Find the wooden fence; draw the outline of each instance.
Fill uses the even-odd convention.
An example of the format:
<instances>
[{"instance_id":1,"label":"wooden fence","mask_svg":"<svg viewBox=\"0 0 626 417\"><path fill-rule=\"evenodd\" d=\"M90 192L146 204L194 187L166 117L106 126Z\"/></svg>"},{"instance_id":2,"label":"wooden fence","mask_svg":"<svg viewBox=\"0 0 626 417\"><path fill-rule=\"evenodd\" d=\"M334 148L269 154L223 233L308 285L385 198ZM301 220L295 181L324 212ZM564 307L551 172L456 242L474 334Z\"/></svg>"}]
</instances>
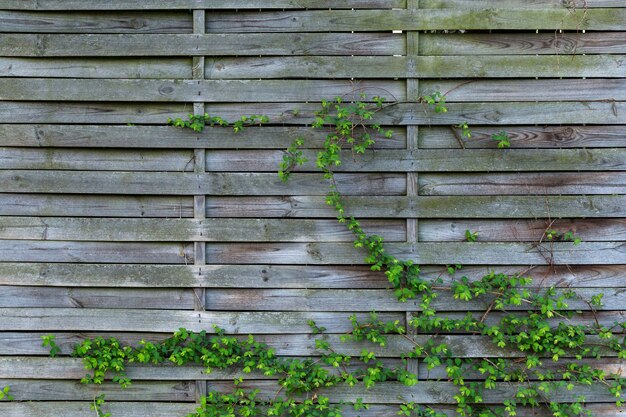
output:
<instances>
[{"instance_id":1,"label":"wooden fence","mask_svg":"<svg viewBox=\"0 0 626 417\"><path fill-rule=\"evenodd\" d=\"M0 0L0 363L0 388L9 385L17 401L0 403L1 417L87 416L96 389L77 382L86 373L80 361L67 356L77 342L94 335L115 335L123 340L158 339L180 327L207 331L215 324L235 334L255 333L284 356L316 355L308 319L326 327L333 337L350 329L349 314L377 310L384 319L408 320L419 305L396 302L383 274L369 271L351 236L324 201L326 185L310 161L285 185L275 176L279 160L295 136L306 135L311 148L320 147L325 136L306 127L323 98L381 95L404 102L377 114L378 121L395 132L363 157L347 157L336 178L352 212L362 219L366 230L384 236L391 252L422 263L425 277L443 276L446 264L464 264L463 273L473 279L494 268L512 273L528 268L538 284L575 288L583 294L605 293L605 305L597 317L603 324L625 319L626 291L626 3L622 0L563 1L541 0ZM100 388L113 415L129 417L171 417L192 412L201 394L229 385L232 373L205 374L197 367L131 368L134 385L125 391L110 383ZM356 395L375 405L362 416L395 416L398 402L415 401L453 408L453 388L440 368L429 371L415 360L408 363L423 381L411 388L388 383ZM229 129L207 129L200 133L165 126L167 119L196 112L231 118L252 114L269 115L271 124L234 135ZM445 338L475 358L498 355L484 337L457 334ZM555 242L549 250L537 245L548 226L574 232L583 243ZM434 91L446 92L448 112L432 116L417 99ZM590 407L603 416L621 416L606 395L589 395ZM49 359L39 337L55 333L63 357ZM406 347L403 338L393 338L384 360L395 364ZM445 297L436 301L439 308L463 314L468 306ZM504 130L511 137L511 149L498 149L491 136ZM455 125L468 121L474 137L464 140ZM606 369L618 369L621 361L608 357L601 362ZM480 232L477 243L465 242L465 230ZM341 391L333 399L353 399L353 392ZM259 380L254 385L269 390L275 382ZM345 349L357 355L361 347L351 344ZM314 162L316 150L304 150Z\"/></svg>"}]
</instances>

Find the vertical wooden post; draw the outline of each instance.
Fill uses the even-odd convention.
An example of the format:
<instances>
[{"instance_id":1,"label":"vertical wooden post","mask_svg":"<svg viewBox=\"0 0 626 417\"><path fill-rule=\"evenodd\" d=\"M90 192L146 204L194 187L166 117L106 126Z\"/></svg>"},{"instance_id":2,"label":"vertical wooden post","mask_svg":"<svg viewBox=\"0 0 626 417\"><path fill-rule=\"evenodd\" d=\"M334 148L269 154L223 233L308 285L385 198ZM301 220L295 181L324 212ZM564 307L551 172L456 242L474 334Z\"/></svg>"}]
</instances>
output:
<instances>
[{"instance_id":1,"label":"vertical wooden post","mask_svg":"<svg viewBox=\"0 0 626 417\"><path fill-rule=\"evenodd\" d=\"M206 152L204 148L194 149L194 173L200 178L206 170ZM201 195L194 195L194 218L201 222L206 218L206 198L204 194ZM194 56L192 59L192 77L196 80L203 80L205 77L205 58L202 56ZM194 260L197 267L201 271L203 265L206 265L206 242L194 242ZM205 33L205 10L193 10L193 30L194 34L201 34ZM206 311L206 292L205 288L193 288L194 294L194 307L196 311ZM199 402L201 397L207 394L207 381L196 381L196 402ZM193 113L202 115L206 112L204 103L193 103Z\"/></svg>"},{"instance_id":2,"label":"vertical wooden post","mask_svg":"<svg viewBox=\"0 0 626 417\"><path fill-rule=\"evenodd\" d=\"M411 102L413 101L417 102L419 95L419 80L417 72L417 57L419 54L419 32L415 31L406 31L407 56L408 68L410 73L406 80L407 101ZM407 154L414 154L418 146L418 142L419 126L408 125L407 128ZM418 240L418 220L416 214L412 213L412 217L407 219L406 227L407 233L407 243L416 243ZM417 172L407 172L407 199L415 199L418 194L418 176ZM407 363L407 370L417 375L419 368L418 359L409 359ZM406 312L406 316L407 334L410 336L416 334L415 329L408 325L411 318L411 312ZM415 10L419 9L419 0L407 0L407 9L411 10ZM409 207L415 207L412 202Z\"/></svg>"}]
</instances>

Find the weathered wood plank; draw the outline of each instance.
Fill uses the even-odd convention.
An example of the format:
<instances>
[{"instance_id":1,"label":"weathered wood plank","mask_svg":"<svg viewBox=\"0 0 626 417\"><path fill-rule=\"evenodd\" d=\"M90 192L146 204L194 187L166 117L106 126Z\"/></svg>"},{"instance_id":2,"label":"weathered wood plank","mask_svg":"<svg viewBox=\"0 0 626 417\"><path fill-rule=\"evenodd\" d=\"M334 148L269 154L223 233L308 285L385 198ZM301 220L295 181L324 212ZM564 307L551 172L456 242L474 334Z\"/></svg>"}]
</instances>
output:
<instances>
[{"instance_id":1,"label":"weathered wood plank","mask_svg":"<svg viewBox=\"0 0 626 417\"><path fill-rule=\"evenodd\" d=\"M289 34L94 34L0 34L0 54L9 57L50 57L73 56L96 57L124 56L128 57L147 56L190 56L215 55L219 56L262 55L387 55L402 54L404 50L404 38L400 34L386 33L365 33Z\"/></svg>"},{"instance_id":2,"label":"weathered wood plank","mask_svg":"<svg viewBox=\"0 0 626 417\"><path fill-rule=\"evenodd\" d=\"M617 125L626 124L626 104L622 102L593 102L451 103L447 105L448 113L437 113L426 111L424 106L413 103L402 103L391 105L376 113L372 122L384 125L440 125L447 126L456 125L461 121L465 121L472 125L526 125L534 123L541 124L582 124ZM6 101L0 103L0 123L84 123L97 124L116 123L120 124L137 123L147 123L162 124L169 118L181 117L186 118L189 112L185 105L176 103L148 103L30 102ZM207 113L220 116L227 120L237 119L245 115L258 114L268 116L273 123L288 125L310 124L320 107L317 103L234 103L220 104L214 103L205 105Z\"/></svg>"},{"instance_id":3,"label":"weathered wood plank","mask_svg":"<svg viewBox=\"0 0 626 417\"><path fill-rule=\"evenodd\" d=\"M228 57L206 58L206 77L214 79L278 78L290 77L329 78L347 77L364 78L407 77L418 76L422 78L453 77L488 77L492 78L527 77L599 77L620 76L623 72L622 64L624 60L624 55L580 55L564 57L547 55L474 56L421 56L408 58L404 56L385 57L375 56L335 57L331 56L315 57L308 56L298 57Z\"/></svg>"},{"instance_id":4,"label":"weathered wood plank","mask_svg":"<svg viewBox=\"0 0 626 417\"><path fill-rule=\"evenodd\" d=\"M586 241L605 241L610 240L617 241L626 240L626 219L620 218L595 220L588 219L580 220L565 219L525 220L478 220L474 221L446 220L420 220L419 241L465 241L465 230L475 231L479 233L478 241L506 241L519 242L523 241L538 242L542 240L547 241L551 240L545 234L546 230L555 230L561 233L571 231L576 237Z\"/></svg>"},{"instance_id":5,"label":"weathered wood plank","mask_svg":"<svg viewBox=\"0 0 626 417\"><path fill-rule=\"evenodd\" d=\"M50 77L73 78L191 78L191 58L176 58L131 58L121 59L111 58L107 59L91 58L84 59L68 58L48 58L44 60L39 58L20 58L0 57L0 77Z\"/></svg>"},{"instance_id":6,"label":"weathered wood plank","mask_svg":"<svg viewBox=\"0 0 626 417\"><path fill-rule=\"evenodd\" d=\"M32 380L10 379L0 379L0 386L11 386L11 393L17 401L92 401L95 396L103 394L111 401L135 401L139 400L156 402L163 401L193 402L195 397L195 384L189 381L163 382L150 382L134 383L125 389L120 389L118 383L106 382L100 385L89 384L82 384L78 381Z\"/></svg>"},{"instance_id":7,"label":"weathered wood plank","mask_svg":"<svg viewBox=\"0 0 626 417\"><path fill-rule=\"evenodd\" d=\"M0 240L0 262L58 262L89 263L150 263L181 264L193 263L193 245L189 244L160 243L102 242L61 242L17 240Z\"/></svg>"},{"instance_id":8,"label":"weathered wood plank","mask_svg":"<svg viewBox=\"0 0 626 417\"><path fill-rule=\"evenodd\" d=\"M522 8L534 8L543 9L552 8L561 9L565 7L589 8L608 7L625 7L623 0L576 0L568 1L567 5L561 0L420 0L420 7L425 8L480 8L499 7Z\"/></svg>"},{"instance_id":9,"label":"weathered wood plank","mask_svg":"<svg viewBox=\"0 0 626 417\"><path fill-rule=\"evenodd\" d=\"M276 174L262 173L202 173L153 172L147 173L137 172L57 171L42 171L32 170L10 171L0 171L0 192L29 193L131 194L149 194L191 195L204 194L231 195L283 195L289 193L301 193L311 195L326 195L327 185L321 174L309 174L299 173L292 176L288 185L281 181ZM398 174L338 174L336 178L340 188L346 195L399 195L405 192L405 176Z\"/></svg>"},{"instance_id":10,"label":"weathered wood plank","mask_svg":"<svg viewBox=\"0 0 626 417\"><path fill-rule=\"evenodd\" d=\"M165 2L161 0L117 0L114 4L107 0L93 0L86 4L83 0L3 0L2 9L17 10L114 10L195 9L219 10L226 9L259 9L263 8L272 9L333 8L345 8L349 9L354 8L372 9L399 8L404 7L405 0L270 0L169 0Z\"/></svg>"},{"instance_id":11,"label":"weathered wood plank","mask_svg":"<svg viewBox=\"0 0 626 417\"><path fill-rule=\"evenodd\" d=\"M420 304L422 299L410 300L405 303L399 303L391 290L350 290L334 289L330 290L296 289L213 289L207 293L206 301L212 310L223 311L342 311L346 312L359 311L383 311L388 312L421 311ZM483 312L487 310L496 296L481 297L470 302L463 302L455 299L449 291L440 291L440 294L431 306L437 310L460 311L474 311ZM626 310L626 288L620 289L607 289L603 292L604 296L603 301L604 305L597 310ZM563 310L581 311L590 310L588 303L594 295L598 294L598 289L581 289L571 288L583 299L567 300L568 307ZM528 305L507 307L507 311L528 310ZM559 290L559 296L564 293Z\"/></svg>"},{"instance_id":12,"label":"weathered wood plank","mask_svg":"<svg viewBox=\"0 0 626 417\"><path fill-rule=\"evenodd\" d=\"M626 99L626 79L552 79L530 80L521 79L511 80L468 80L444 80L440 81L420 80L420 95L428 95L435 91L444 92L447 102L470 102L481 101L485 102L494 101L498 102L515 101L562 101L599 100L618 101Z\"/></svg>"},{"instance_id":13,"label":"weathered wood plank","mask_svg":"<svg viewBox=\"0 0 626 417\"><path fill-rule=\"evenodd\" d=\"M129 11L123 12L102 12L96 13L74 12L70 14L66 12L27 12L0 10L0 32L27 33L192 33L192 19L189 13L174 11L170 11L166 13Z\"/></svg>"},{"instance_id":14,"label":"weathered wood plank","mask_svg":"<svg viewBox=\"0 0 626 417\"><path fill-rule=\"evenodd\" d=\"M272 242L276 241L297 242L324 241L353 242L354 234L343 225L334 220L282 219L211 219L129 219L83 218L31 217L4 217L0 218L0 239L70 241L92 241L131 242L135 241L184 242L198 241L207 242ZM406 241L405 221L401 220L366 220L361 224L370 232L381 236L387 241Z\"/></svg>"},{"instance_id":15,"label":"weathered wood plank","mask_svg":"<svg viewBox=\"0 0 626 417\"><path fill-rule=\"evenodd\" d=\"M343 153L341 166L334 168L338 172L461 172L484 171L547 171L576 170L580 171L595 170L613 171L626 169L626 149L522 149L514 151L465 149L461 150L421 150L409 151L403 150L372 150L363 155L355 155L348 150ZM195 162L192 151L156 150L39 149L35 148L0 147L0 169L25 170L33 169L48 170L132 171L193 172ZM284 150L224 150L226 151L206 151L206 163L213 172L276 172L284 154ZM315 171L317 150L304 150L304 156L309 160L293 171Z\"/></svg>"},{"instance_id":16,"label":"weathered wood plank","mask_svg":"<svg viewBox=\"0 0 626 417\"><path fill-rule=\"evenodd\" d=\"M158 148L193 149L197 147L211 149L287 149L296 137L303 137L309 147L322 148L327 132L304 127L277 127L273 126L249 127L234 135L231 129L207 128L202 132L194 132L190 130L176 129L169 126L135 126L61 125L29 125L1 124L0 129L0 146L56 147L139 148ZM392 128L393 134L392 138L379 141L373 146L377 149L405 148L406 128Z\"/></svg>"},{"instance_id":17,"label":"weathered wood plank","mask_svg":"<svg viewBox=\"0 0 626 417\"><path fill-rule=\"evenodd\" d=\"M387 289L389 284L384 274L372 271L366 266L340 266L238 265L207 265L203 267L188 265L95 264L20 263L3 262L0 266L0 285L59 287L150 288L271 288L294 289ZM544 286L594 288L623 287L626 274L626 265L575 265L564 267L536 267L529 270L525 267L503 265L497 268L498 272L510 274L524 273L534 279L532 286ZM456 278L448 274L443 266L421 266L421 276L427 280L442 279L447 285ZM472 281L478 280L492 271L491 267L465 266L460 273Z\"/></svg>"},{"instance_id":18,"label":"weathered wood plank","mask_svg":"<svg viewBox=\"0 0 626 417\"><path fill-rule=\"evenodd\" d=\"M0 215L62 216L99 217L151 217L186 218L193 217L193 197L126 196L109 196L62 194L22 194L0 193Z\"/></svg>"},{"instance_id":19,"label":"weathered wood plank","mask_svg":"<svg viewBox=\"0 0 626 417\"><path fill-rule=\"evenodd\" d=\"M412 337L417 344L424 345L431 339L437 344L446 343L452 351L461 358L505 357L513 358L525 357L524 353L510 346L499 349L490 338L478 335L435 335L423 334ZM352 356L359 356L364 347L376 353L379 358L397 358L414 349L415 345L410 340L398 335L388 335L386 347L366 342L341 342L341 334L325 334L329 343L343 353ZM280 356L318 356L321 352L316 349L316 340L321 336L310 334L272 334L260 335L254 334L255 340L268 345ZM61 355L70 355L76 345L89 338L99 337L116 337L122 344L136 346L142 339L156 342L169 338L172 334L150 333L103 333L87 332L75 333L55 332L55 341L61 350ZM46 356L45 360L49 360L49 348L43 347L40 341L45 333L35 332L1 332L0 337L0 354L13 356L36 355ZM617 353L601 346L600 353L611 361L615 360ZM586 339L592 344L601 342L597 336L589 335ZM600 318L607 314L609 318L616 317L614 313L599 312ZM566 353L562 358L569 358L574 356ZM248 335L234 335L241 339Z\"/></svg>"},{"instance_id":20,"label":"weathered wood plank","mask_svg":"<svg viewBox=\"0 0 626 417\"><path fill-rule=\"evenodd\" d=\"M0 359L0 378L13 379L81 379L86 373L81 359L73 358L51 358L25 357L19 358L5 357ZM269 377L257 372L246 374L240 368L217 370L207 374L204 368L199 366L177 366L165 364L161 366L143 366L131 365L126 367L126 373L133 381L150 380L170 381L193 380L230 380L240 377L252 380L274 380L279 376ZM624 360L606 358L600 359L582 359L577 364L590 366L604 371L608 374L618 374L624 365ZM420 380L447 380L447 374L444 366L439 366L432 369L420 369L416 372ZM556 372L565 368L574 361L565 359L556 363L549 360L543 362L542 369ZM485 376L479 372L470 370L466 375L466 379L484 380ZM400 365L399 360L395 359L384 359L380 361L388 367L396 367ZM362 370L366 365L355 365L349 366L350 371ZM339 371L328 367L323 367L333 374ZM537 380L534 375L529 375L530 380Z\"/></svg>"},{"instance_id":21,"label":"weathered wood plank","mask_svg":"<svg viewBox=\"0 0 626 417\"><path fill-rule=\"evenodd\" d=\"M497 142L492 140L492 136L504 130L511 139L511 148L570 148L575 147L598 148L609 148L626 147L626 128L622 126L509 126L500 128L480 126L471 128L472 132L472 139L464 141L465 148L497 148ZM437 127L422 127L419 132L419 140L420 148L461 148L459 141L451 128Z\"/></svg>"},{"instance_id":22,"label":"weathered wood plank","mask_svg":"<svg viewBox=\"0 0 626 417\"><path fill-rule=\"evenodd\" d=\"M0 308L0 331L48 331L63 330L96 332L103 331L173 332L182 327L192 331L200 331L205 330L209 333L213 332L213 324L231 333L278 334L283 333L310 333L309 320L314 320L319 325L327 328L329 332L345 332L351 330L351 323L345 313L315 312L302 313L296 312L226 312L166 310L114 309L32 308ZM395 313L380 313L381 320L395 320L405 316ZM362 321L367 315L358 314Z\"/></svg>"},{"instance_id":23,"label":"weathered wood plank","mask_svg":"<svg viewBox=\"0 0 626 417\"><path fill-rule=\"evenodd\" d=\"M363 155L355 155L350 151L344 151L341 158L342 164L333 170L339 172L461 172L484 171L563 171L571 170L584 171L588 170L609 171L626 169L626 149L554 149L520 150L505 152L499 149L487 150L466 149L462 150L380 150L368 151ZM284 155L284 151L247 150L234 150L230 151L207 151L206 162L212 171L276 171ZM314 171L316 167L316 158L318 151L304 149L303 154L308 161L293 171Z\"/></svg>"},{"instance_id":24,"label":"weathered wood plank","mask_svg":"<svg viewBox=\"0 0 626 417\"><path fill-rule=\"evenodd\" d=\"M193 172L194 166L193 151L171 150L120 150L58 149L16 148L0 147L0 169L9 169L13 170L26 169L54 170L135 171L172 171L179 172L184 171Z\"/></svg>"},{"instance_id":25,"label":"weathered wood plank","mask_svg":"<svg viewBox=\"0 0 626 417\"><path fill-rule=\"evenodd\" d=\"M420 176L420 195L465 195L470 194L493 195L549 194L626 194L626 173L622 172L609 173L601 172L588 172L586 173L554 173L480 174L466 173L462 175L448 174L435 174L427 173Z\"/></svg>"},{"instance_id":26,"label":"weathered wood plank","mask_svg":"<svg viewBox=\"0 0 626 417\"><path fill-rule=\"evenodd\" d=\"M578 245L571 243L555 243L551 245L537 247L533 244L505 243L460 243L456 242L440 243L422 242L414 244L403 244L393 243L385 245L389 253L402 259L410 259L419 264L441 265L446 264L507 265L513 260L522 265L545 265L551 263L563 265L593 265L626 264L626 243L618 242L584 242ZM341 243L295 243L249 244L207 244L207 258L212 263L256 263L289 264L301 263L317 265L336 264L340 265L353 264L362 264L366 252L353 249L353 244Z\"/></svg>"},{"instance_id":27,"label":"weathered wood plank","mask_svg":"<svg viewBox=\"0 0 626 417\"><path fill-rule=\"evenodd\" d=\"M345 197L347 212L358 217L406 218L415 216L436 218L440 217L459 218L545 218L552 216L580 218L581 217L618 217L623 215L623 208L626 203L626 195L610 195L576 196L547 195L543 196L477 196L473 195L449 196L388 197ZM208 197L207 202L207 217L214 217L290 217L336 217L335 210L326 205L323 198L312 196L285 196L283 197Z\"/></svg>"},{"instance_id":28,"label":"weathered wood plank","mask_svg":"<svg viewBox=\"0 0 626 417\"><path fill-rule=\"evenodd\" d=\"M580 54L624 53L626 49L626 32L572 32L555 34L556 33L510 33L482 34L425 34L420 37L420 54L427 55L531 55L537 54L558 55L562 61L576 59L569 55Z\"/></svg>"},{"instance_id":29,"label":"weathered wood plank","mask_svg":"<svg viewBox=\"0 0 626 417\"><path fill-rule=\"evenodd\" d=\"M0 411L4 417L22 417L26 415L33 417L46 417L52 414L67 417L83 417L91 413L89 402L82 403L78 402L56 402L46 401L44 402L6 402L0 403ZM167 417L187 415L195 411L197 405L181 403L153 403L107 402L104 409L114 415L123 415L127 417ZM373 404L366 410L355 411L348 406L343 406L342 416L349 417L386 417L397 414L398 405L379 405ZM600 415L604 417L623 417L623 412L616 408L614 404L591 403L585 405L585 410L589 410L594 415ZM548 410L539 408L529 408L517 407L517 417L552 417L552 412ZM456 416L455 406L440 405L431 407L436 411L450 417Z\"/></svg>"},{"instance_id":30,"label":"weathered wood plank","mask_svg":"<svg viewBox=\"0 0 626 417\"><path fill-rule=\"evenodd\" d=\"M175 289L107 289L44 287L34 287L5 285L0 293L0 308L11 307L84 308L108 308L113 309L117 308L160 309L186 309L193 310L195 298L191 290Z\"/></svg>"},{"instance_id":31,"label":"weathered wood plank","mask_svg":"<svg viewBox=\"0 0 626 417\"><path fill-rule=\"evenodd\" d=\"M363 93L368 97L385 94L397 100L406 100L406 88L403 81L362 81L356 84L350 81L312 80L183 80L108 79L24 78L0 78L0 99L5 100L36 101L110 101L121 102L128 101L173 102L290 102L319 101L331 97L340 96L347 100L358 100ZM613 83L607 86L617 90L620 86Z\"/></svg>"},{"instance_id":32,"label":"weathered wood plank","mask_svg":"<svg viewBox=\"0 0 626 417\"><path fill-rule=\"evenodd\" d=\"M55 401L28 401L26 402L4 402L0 403L0 414L5 417L21 417L25 416L36 417L43 417L52 414L65 417L84 417L94 412L91 409L92 401L79 402L73 401L69 402ZM196 411L197 405L193 403L154 403L146 402L142 403L134 402L122 402L108 401L104 408L113 415L129 417L168 417L188 415ZM607 417L614 417L611 415L607 414Z\"/></svg>"},{"instance_id":33,"label":"weathered wood plank","mask_svg":"<svg viewBox=\"0 0 626 417\"><path fill-rule=\"evenodd\" d=\"M206 32L225 33L296 32L357 31L370 31L403 30L407 31L456 29L473 30L500 29L509 30L537 29L541 30L554 29L570 29L619 30L623 27L622 23L626 18L626 11L619 9L582 9L567 8L555 9L545 8L540 10L503 8L498 4L497 8L479 9L440 9L360 11L320 10L311 11L215 13L208 14L206 21Z\"/></svg>"},{"instance_id":34,"label":"weathered wood plank","mask_svg":"<svg viewBox=\"0 0 626 417\"><path fill-rule=\"evenodd\" d=\"M361 386L355 387L339 386L319 391L319 395L332 397L334 401L347 401L354 402L360 397L364 403L389 404L400 404L408 402L414 402L424 404L456 404L454 396L458 394L458 387L451 382L423 381L411 387L404 386L403 384L390 382L378 384L368 389ZM558 402L573 402L579 395L583 395L588 403L603 402L610 402L614 397L603 384L595 384L590 386L577 385L573 391L563 390L556 390L550 393L550 398ZM482 397L485 404L501 404L504 399L514 399L516 393L520 387L516 382L509 384L499 384L497 388L484 390ZM259 398L272 399L280 385L272 381L243 382L239 387L245 389L259 388ZM215 390L225 392L232 392L232 382L210 381L208 385L209 390Z\"/></svg>"}]
</instances>

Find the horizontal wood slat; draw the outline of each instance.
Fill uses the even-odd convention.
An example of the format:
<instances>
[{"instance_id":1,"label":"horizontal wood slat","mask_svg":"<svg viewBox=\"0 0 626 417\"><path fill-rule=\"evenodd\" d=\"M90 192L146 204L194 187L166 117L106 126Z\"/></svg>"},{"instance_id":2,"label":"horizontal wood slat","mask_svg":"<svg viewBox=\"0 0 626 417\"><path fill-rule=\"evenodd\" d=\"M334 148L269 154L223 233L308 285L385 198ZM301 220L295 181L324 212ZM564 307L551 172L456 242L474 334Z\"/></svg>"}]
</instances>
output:
<instances>
[{"instance_id":1,"label":"horizontal wood slat","mask_svg":"<svg viewBox=\"0 0 626 417\"><path fill-rule=\"evenodd\" d=\"M503 54L503 56L493 55L471 56L419 56L415 57L395 56L391 57L375 56L348 56L336 57L332 56L272 57L230 57L206 58L206 78L217 79L276 78L288 77L309 78L335 78L344 77L375 78L410 77L418 75L426 78L449 77L503 78L516 77L601 77L620 76L623 72L624 55L572 55L564 56ZM22 67L15 64L16 72ZM50 76L63 76L52 72ZM620 53L626 52L626 46Z\"/></svg>"},{"instance_id":2,"label":"horizontal wood slat","mask_svg":"<svg viewBox=\"0 0 626 417\"><path fill-rule=\"evenodd\" d=\"M215 13L208 14L206 20L206 32L228 33L263 32L281 32L370 31L403 30L409 31L457 29L466 30L504 29L509 30L532 29L530 30L563 29L576 30L592 28L596 30L621 30L626 16L626 10L618 9L580 9L568 8L554 9L546 8L541 10L502 8L478 9L439 9L354 11L331 10L327 11L315 11Z\"/></svg>"},{"instance_id":3,"label":"horizontal wood slat","mask_svg":"<svg viewBox=\"0 0 626 417\"><path fill-rule=\"evenodd\" d=\"M206 331L211 333L213 324L230 333L279 334L312 333L308 321L313 320L321 327L325 327L329 333L344 333L352 330L351 324L346 313L320 312L212 312L172 310L106 309L86 309L64 308L47 309L43 308L0 308L0 331L47 331L132 332L143 332L170 333L184 327L191 331ZM590 313L575 315L569 322L573 324L592 325L596 319L601 326L612 326L616 320L623 319L623 312L597 312L595 316ZM403 320L405 314L382 312L378 317L383 321ZM502 319L503 313L493 312L484 322L493 325ZM465 313L450 313L441 316L461 319ZM357 320L362 321L368 317L368 313L356 313ZM560 318L547 320L549 326L558 326Z\"/></svg>"},{"instance_id":4,"label":"horizontal wood slat","mask_svg":"<svg viewBox=\"0 0 626 417\"><path fill-rule=\"evenodd\" d=\"M92 241L160 241L251 242L266 242L279 241L298 242L321 241L354 241L354 236L345 226L334 220L274 219L122 219L32 217L0 217L0 239ZM389 241L406 241L406 234L404 222L400 220L363 221L363 227Z\"/></svg>"},{"instance_id":5,"label":"horizontal wood slat","mask_svg":"<svg viewBox=\"0 0 626 417\"><path fill-rule=\"evenodd\" d=\"M21 263L5 262L0 265L0 285L13 286L154 288L262 288L323 289L334 288L387 289L389 285L385 275L371 271L367 266L308 266L270 265L207 265L203 266L183 265L97 264ZM568 265L561 267L535 267L525 273L535 278L531 286L545 286L591 288L623 287L626 265ZM421 277L428 280L441 279L447 284L457 278L448 275L443 266L421 266ZM493 270L489 267L465 266L460 273L472 281L479 280ZM514 275L529 268L503 265L498 267L499 272Z\"/></svg>"},{"instance_id":6,"label":"horizontal wood slat","mask_svg":"<svg viewBox=\"0 0 626 417\"><path fill-rule=\"evenodd\" d=\"M425 112L424 107L413 103L400 103L384 108L376 114L372 121L384 125L399 125L454 126L464 121L472 125L525 125L534 123L541 124L583 124L622 125L626 124L626 103L609 101L545 102L497 103L447 103L448 112L444 113ZM165 124L168 118L187 117L190 111L187 105L176 103L121 103L4 101L0 103L0 123L32 123L36 124L59 123L126 124L130 123ZM211 103L205 105L205 112L218 116L230 121L254 114L268 116L273 124L296 125L310 124L320 107L319 103L229 103L223 104Z\"/></svg>"},{"instance_id":7,"label":"horizontal wood slat","mask_svg":"<svg viewBox=\"0 0 626 417\"><path fill-rule=\"evenodd\" d=\"M23 12L0 10L0 32L29 33L39 32L44 33L192 33L192 18L190 13L170 11L166 13L150 12L137 12L131 11L127 12L93 13L65 13L61 12L45 13L39 12Z\"/></svg>"},{"instance_id":8,"label":"horizontal wood slat","mask_svg":"<svg viewBox=\"0 0 626 417\"><path fill-rule=\"evenodd\" d=\"M401 259L409 259L418 264L449 264L508 265L514 258L516 263L527 265L540 265L555 264L559 265L602 264L626 264L626 242L584 242L578 245L571 243L556 243L545 245L514 243L485 243L454 242L440 243L420 242L415 244L400 244L396 243L386 244L387 252ZM315 243L303 243L211 244L207 245L207 258L212 263L257 263L288 264L301 263L318 265L335 264L362 264L366 253L356 251L351 243Z\"/></svg>"}]
</instances>

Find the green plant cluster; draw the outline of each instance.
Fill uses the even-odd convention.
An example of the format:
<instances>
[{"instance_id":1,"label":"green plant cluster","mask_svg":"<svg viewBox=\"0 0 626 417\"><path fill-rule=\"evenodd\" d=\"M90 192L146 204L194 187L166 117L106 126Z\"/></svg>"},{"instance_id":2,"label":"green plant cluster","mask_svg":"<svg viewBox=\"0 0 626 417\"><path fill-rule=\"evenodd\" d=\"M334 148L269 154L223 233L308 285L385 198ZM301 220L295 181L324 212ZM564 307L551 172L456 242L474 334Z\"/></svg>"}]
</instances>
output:
<instances>
[{"instance_id":1,"label":"green plant cluster","mask_svg":"<svg viewBox=\"0 0 626 417\"><path fill-rule=\"evenodd\" d=\"M345 342L362 342L364 347L358 356L352 357L330 343L324 328L310 321L312 333L320 336L316 343L319 359L278 358L271 349L250 336L246 339L229 336L216 327L215 334L195 333L182 329L171 338L159 343L142 341L138 347L124 346L115 338L86 340L76 348L74 355L81 358L90 372L81 382L101 384L109 375L124 388L132 383L125 374L127 364L200 364L207 372L234 367L241 369L244 376L257 371L278 381L278 390L272 395L245 388L243 377L235 379L231 393L209 392L192 417L225 416L299 416L340 417L343 403L331 399L332 388L341 385L368 388L385 381L398 381L408 386L417 384L417 376L402 367L389 368L377 357L376 350L388 346L390 336L408 340L412 348L401 356L404 362L419 358L429 370L444 369L447 380L456 386L456 412L458 416L487 417L515 416L521 407L546 408L556 417L574 417L587 414L584 396L572 394L580 387L595 385L602 387L622 406L621 394L626 379L590 365L582 359L599 359L606 354L626 360L626 323L616 323L611 327L604 326L596 319L593 325L579 324L573 319L578 313L569 306L582 297L575 293L554 288L533 289L531 279L524 276L491 272L475 282L458 275L462 265L447 266L452 282L446 285L441 277L428 280L420 276L420 267L409 260L399 259L387 252L382 237L367 234L357 219L349 215L333 174L347 152L355 156L365 153L378 140L391 137L392 132L375 123L375 115L387 105L382 97L347 102L339 97L330 101L323 101L310 126L328 131L322 150L317 153L316 165L328 181L326 203L335 209L338 221L354 233L354 247L366 252L365 263L385 274L399 301L416 300L420 309L407 324L412 331L429 336L419 344L398 321L384 323L375 312L363 321L351 315L352 330L340 339ZM502 351L503 358L466 358L458 347L445 342L439 335L455 333L481 335ZM265 116L248 116L232 124L216 116L191 116L189 120L170 120L170 125L199 131L208 126L232 127L236 133L248 125L269 122ZM307 144L300 136L288 149L280 166L279 176L286 182L296 167L306 162L301 149ZM398 416L442 417L446 414L421 404L406 402L399 407ZM436 304L440 296L467 304L467 311L483 310L481 314L470 312L461 317L437 311ZM435 93L416 100L435 113L445 113L445 94ZM549 240L576 241L575 237L547 230ZM586 301L594 314L602 302L602 293ZM509 393L495 402L486 398L497 388ZM60 353L52 336L43 339L53 355ZM96 397L93 408L102 416L103 397ZM357 411L369 406L359 399L350 405ZM463 123L459 125L468 139L472 136L468 125ZM503 132L493 139L500 143L508 141L508 136ZM477 240L478 233L467 230L467 241Z\"/></svg>"}]
</instances>

